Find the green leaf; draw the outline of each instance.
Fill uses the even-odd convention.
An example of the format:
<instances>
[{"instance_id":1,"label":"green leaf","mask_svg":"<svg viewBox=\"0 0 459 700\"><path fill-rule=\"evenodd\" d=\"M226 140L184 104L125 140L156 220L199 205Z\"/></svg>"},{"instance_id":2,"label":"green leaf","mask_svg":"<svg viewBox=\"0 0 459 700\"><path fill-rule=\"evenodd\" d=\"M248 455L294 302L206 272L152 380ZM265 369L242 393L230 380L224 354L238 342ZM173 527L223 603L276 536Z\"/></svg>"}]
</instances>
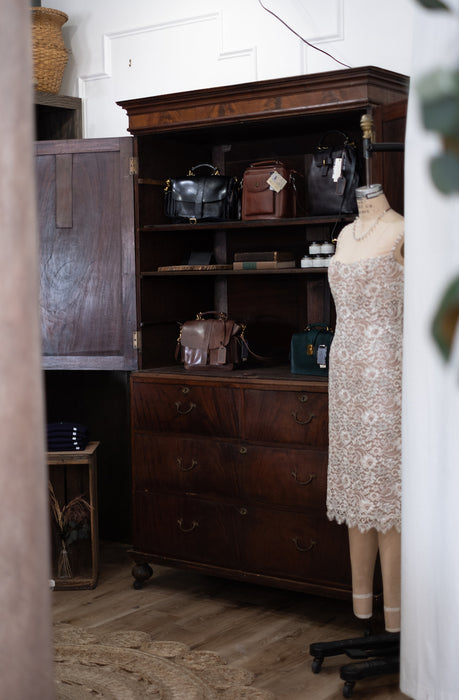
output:
<instances>
[{"instance_id":1,"label":"green leaf","mask_svg":"<svg viewBox=\"0 0 459 700\"><path fill-rule=\"evenodd\" d=\"M449 10L449 7L444 3L440 1L442 0L418 0L419 4L428 9L436 9Z\"/></svg>"},{"instance_id":2,"label":"green leaf","mask_svg":"<svg viewBox=\"0 0 459 700\"><path fill-rule=\"evenodd\" d=\"M447 152L436 157L431 160L431 173L433 181L437 188L444 194L450 194L459 192L459 156L451 152Z\"/></svg>"},{"instance_id":3,"label":"green leaf","mask_svg":"<svg viewBox=\"0 0 459 700\"><path fill-rule=\"evenodd\" d=\"M421 102L422 114L424 125L427 129L436 131L443 135L455 138L459 138L459 70L437 70L423 77L418 83L417 87Z\"/></svg>"},{"instance_id":4,"label":"green leaf","mask_svg":"<svg viewBox=\"0 0 459 700\"><path fill-rule=\"evenodd\" d=\"M459 276L457 276L446 289L432 323L432 333L435 341L443 357L447 360L449 359L456 328L459 318Z\"/></svg>"}]
</instances>

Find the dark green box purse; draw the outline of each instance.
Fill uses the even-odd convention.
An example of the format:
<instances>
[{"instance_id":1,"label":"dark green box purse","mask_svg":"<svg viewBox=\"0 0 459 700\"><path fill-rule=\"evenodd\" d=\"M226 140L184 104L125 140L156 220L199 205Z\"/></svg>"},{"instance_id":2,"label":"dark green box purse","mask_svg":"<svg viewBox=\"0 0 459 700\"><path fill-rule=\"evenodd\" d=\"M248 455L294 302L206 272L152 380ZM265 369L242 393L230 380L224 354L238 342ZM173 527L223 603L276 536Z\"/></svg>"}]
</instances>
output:
<instances>
[{"instance_id":1,"label":"dark green box purse","mask_svg":"<svg viewBox=\"0 0 459 700\"><path fill-rule=\"evenodd\" d=\"M333 339L333 331L325 324L309 324L303 332L293 334L291 341L290 355L291 367L291 372L295 374L299 374L321 376L328 376L329 358L330 347Z\"/></svg>"}]
</instances>

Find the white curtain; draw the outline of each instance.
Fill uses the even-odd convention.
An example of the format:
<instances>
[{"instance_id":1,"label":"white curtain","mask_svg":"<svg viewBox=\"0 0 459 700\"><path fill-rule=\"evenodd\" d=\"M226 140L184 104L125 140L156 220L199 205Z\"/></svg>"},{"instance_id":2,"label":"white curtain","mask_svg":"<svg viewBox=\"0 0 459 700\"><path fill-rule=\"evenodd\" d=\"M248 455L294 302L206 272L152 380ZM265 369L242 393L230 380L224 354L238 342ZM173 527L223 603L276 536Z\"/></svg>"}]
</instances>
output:
<instances>
[{"instance_id":1,"label":"white curtain","mask_svg":"<svg viewBox=\"0 0 459 700\"><path fill-rule=\"evenodd\" d=\"M420 77L438 67L459 67L459 0L446 0L454 12L450 13L415 8L413 71L411 81L406 146L406 262L403 411L403 480L401 689L410 697L420 700L451 700L459 698L459 351L459 340L456 332L456 358L450 365L444 362L432 340L430 328L432 318L447 284L459 273L459 195L447 196L440 194L432 183L429 170L429 159L442 148L437 136L424 130L420 116L417 86Z\"/></svg>"}]
</instances>

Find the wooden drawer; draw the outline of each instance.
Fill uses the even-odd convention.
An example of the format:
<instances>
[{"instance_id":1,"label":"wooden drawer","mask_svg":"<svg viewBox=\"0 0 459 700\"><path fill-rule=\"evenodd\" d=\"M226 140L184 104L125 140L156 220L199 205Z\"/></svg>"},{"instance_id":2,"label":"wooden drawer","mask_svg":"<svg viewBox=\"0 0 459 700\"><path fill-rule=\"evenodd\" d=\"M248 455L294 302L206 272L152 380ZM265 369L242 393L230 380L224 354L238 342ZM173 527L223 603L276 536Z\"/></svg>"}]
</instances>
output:
<instances>
[{"instance_id":1,"label":"wooden drawer","mask_svg":"<svg viewBox=\"0 0 459 700\"><path fill-rule=\"evenodd\" d=\"M133 437L133 490L152 491L172 491L180 493L198 493L204 495L222 495L237 496L238 488L235 469L235 463L239 455L239 445L234 443L197 437L189 438L178 436L165 436L136 432Z\"/></svg>"},{"instance_id":2,"label":"wooden drawer","mask_svg":"<svg viewBox=\"0 0 459 700\"><path fill-rule=\"evenodd\" d=\"M323 451L292 449L280 447L262 447L247 443L239 447L239 458L238 475L241 493L245 495L248 501L258 501L279 506L301 508L306 512L324 512L326 497L327 475L327 452Z\"/></svg>"},{"instance_id":3,"label":"wooden drawer","mask_svg":"<svg viewBox=\"0 0 459 700\"><path fill-rule=\"evenodd\" d=\"M278 442L323 448L328 448L328 397L327 393L299 391L281 391L246 389L244 393L244 412L243 435L244 439L265 442Z\"/></svg>"},{"instance_id":4,"label":"wooden drawer","mask_svg":"<svg viewBox=\"0 0 459 700\"><path fill-rule=\"evenodd\" d=\"M242 565L246 570L261 571L266 575L297 579L327 586L350 583L351 578L347 528L328 521L325 516L312 517L301 513L284 511L258 507L250 507L244 520L244 536L242 540Z\"/></svg>"},{"instance_id":5,"label":"wooden drawer","mask_svg":"<svg viewBox=\"0 0 459 700\"><path fill-rule=\"evenodd\" d=\"M137 492L135 496L134 521L134 548L139 551L174 559L206 563L226 567L238 567L239 563L238 543L239 539L238 528L241 515L237 504L219 502L192 497L182 497L169 494L156 495Z\"/></svg>"},{"instance_id":6,"label":"wooden drawer","mask_svg":"<svg viewBox=\"0 0 459 700\"><path fill-rule=\"evenodd\" d=\"M132 417L134 429L151 430L157 432L182 433L230 437L238 435L239 393L224 385L214 386L203 386L181 383L171 383L167 384L136 381L132 385Z\"/></svg>"}]
</instances>

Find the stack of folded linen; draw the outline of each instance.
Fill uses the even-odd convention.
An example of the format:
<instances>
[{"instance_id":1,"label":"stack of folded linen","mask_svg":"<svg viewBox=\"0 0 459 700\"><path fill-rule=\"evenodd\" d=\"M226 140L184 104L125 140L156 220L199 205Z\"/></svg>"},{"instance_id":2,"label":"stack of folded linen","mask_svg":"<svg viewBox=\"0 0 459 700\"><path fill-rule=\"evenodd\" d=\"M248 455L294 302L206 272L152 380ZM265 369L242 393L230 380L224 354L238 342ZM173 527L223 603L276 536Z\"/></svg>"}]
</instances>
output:
<instances>
[{"instance_id":1,"label":"stack of folded linen","mask_svg":"<svg viewBox=\"0 0 459 700\"><path fill-rule=\"evenodd\" d=\"M47 437L48 451L77 451L85 449L89 441L88 434L88 428L84 425L72 422L56 422L47 424Z\"/></svg>"}]
</instances>

